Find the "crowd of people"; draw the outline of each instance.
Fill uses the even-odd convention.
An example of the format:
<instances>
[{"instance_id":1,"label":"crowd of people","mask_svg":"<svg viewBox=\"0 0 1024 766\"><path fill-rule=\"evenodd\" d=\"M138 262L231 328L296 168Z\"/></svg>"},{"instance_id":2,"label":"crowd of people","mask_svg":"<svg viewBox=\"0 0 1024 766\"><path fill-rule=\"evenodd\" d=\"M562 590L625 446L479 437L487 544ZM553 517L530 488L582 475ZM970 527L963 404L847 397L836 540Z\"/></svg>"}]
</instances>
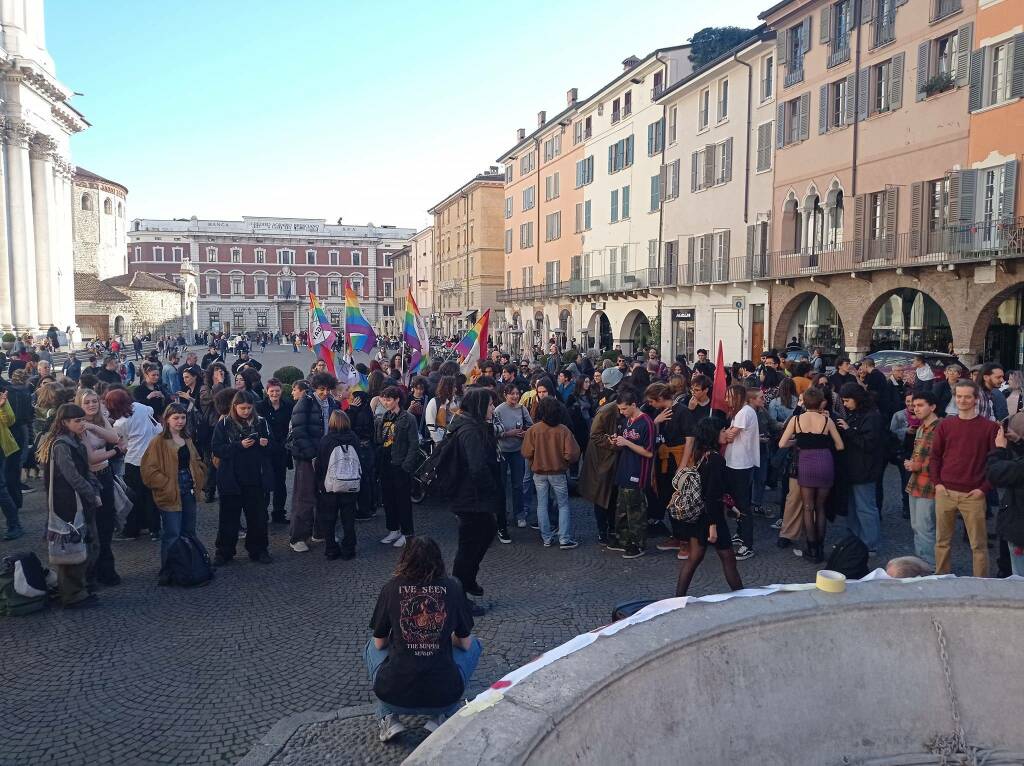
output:
<instances>
[{"instance_id":1,"label":"crowd of people","mask_svg":"<svg viewBox=\"0 0 1024 766\"><path fill-rule=\"evenodd\" d=\"M320 543L329 561L356 557L357 520L371 519L383 505L386 533L378 542L402 550L396 576L381 592L364 658L381 703L381 739L401 731L398 715L414 711L444 717L459 697L481 653L480 642L469 635L475 618L485 614L480 573L489 546L530 540L568 553L581 544L569 496L573 489L592 506L600 547L630 560L655 549L672 554L677 563L675 595L686 595L709 546L715 550L731 590L743 588L740 566L766 541L755 539L755 516L774 521L775 544L816 565L824 560L827 525L841 523L874 555L882 548L883 475L890 464L900 473L902 514L909 521L920 566L948 573L958 514L963 519L975 576L989 576L989 546L998 546L998 574L1024 574L1024 399L1020 375L987 363L972 374L957 364L935 371L921 358L883 374L868 358L855 365L843 357L827 370L820 354L792 362L771 353L718 370L701 349L692 365L682 356L667 365L653 348L642 355L599 359L573 351L527 362L494 348L467 376L456 362L434 362L424 375L406 379L400 355L365 367L369 390L341 384L318 360L299 381L266 377L247 340L204 335L207 352L189 351L184 338L162 338L147 355L133 337L137 368L121 345L83 363L73 351L59 374L39 355L8 359L8 378L0 378L0 443L6 459L0 489L8 541L24 534L18 513L27 478L41 474L52 514L71 525L81 511L89 554L84 564L57 564L59 600L69 610L97 604L97 588L119 584L113 540L159 539L161 565L178 539L195 537L198 503L219 504L213 564L228 567L242 548L252 562L270 565L269 528L286 525L290 551L304 555ZM412 499L416 489L440 496L458 519L458 543L449 578L436 543L416 534ZM990 544L986 517L996 514L996 541ZM432 479L421 475L422 466L442 460Z\"/></svg>"}]
</instances>

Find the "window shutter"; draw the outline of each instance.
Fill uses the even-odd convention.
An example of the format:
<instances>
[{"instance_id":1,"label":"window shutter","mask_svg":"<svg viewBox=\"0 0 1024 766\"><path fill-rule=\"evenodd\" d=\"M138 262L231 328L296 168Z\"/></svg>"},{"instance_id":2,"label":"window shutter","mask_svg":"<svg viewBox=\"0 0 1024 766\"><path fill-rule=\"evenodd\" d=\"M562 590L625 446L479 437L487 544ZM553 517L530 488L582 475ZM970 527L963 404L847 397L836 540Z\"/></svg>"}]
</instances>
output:
<instances>
[{"instance_id":1,"label":"window shutter","mask_svg":"<svg viewBox=\"0 0 1024 766\"><path fill-rule=\"evenodd\" d=\"M810 102L810 92L806 92L800 96L800 136L801 140L807 140L809 136Z\"/></svg>"},{"instance_id":2,"label":"window shutter","mask_svg":"<svg viewBox=\"0 0 1024 766\"><path fill-rule=\"evenodd\" d=\"M777 105L776 128L776 149L784 148L785 144L785 109L786 107L785 103L780 101Z\"/></svg>"},{"instance_id":3,"label":"window shutter","mask_svg":"<svg viewBox=\"0 0 1024 766\"><path fill-rule=\"evenodd\" d=\"M961 170L960 175L959 202L959 219L962 223L971 224L976 221L976 202L979 170Z\"/></svg>"},{"instance_id":4,"label":"window shutter","mask_svg":"<svg viewBox=\"0 0 1024 766\"><path fill-rule=\"evenodd\" d=\"M968 107L971 112L981 109L983 105L983 84L984 62L985 54L983 49L970 51L969 79L970 89Z\"/></svg>"},{"instance_id":5,"label":"window shutter","mask_svg":"<svg viewBox=\"0 0 1024 766\"><path fill-rule=\"evenodd\" d=\"M949 223L956 224L960 221L960 171L952 171L948 174L949 194L948 202L949 214Z\"/></svg>"},{"instance_id":6,"label":"window shutter","mask_svg":"<svg viewBox=\"0 0 1024 766\"><path fill-rule=\"evenodd\" d=\"M825 44L830 41L831 27L831 5L827 5L821 10L820 23L820 35L819 37L820 43Z\"/></svg>"},{"instance_id":7,"label":"window shutter","mask_svg":"<svg viewBox=\"0 0 1024 766\"><path fill-rule=\"evenodd\" d=\"M861 69L858 74L859 79L857 90L857 120L864 120L868 117L869 111L869 69Z\"/></svg>"},{"instance_id":8,"label":"window shutter","mask_svg":"<svg viewBox=\"0 0 1024 766\"><path fill-rule=\"evenodd\" d=\"M845 94L844 117L844 125L850 125L854 123L856 119L857 75L854 73L847 76Z\"/></svg>"},{"instance_id":9,"label":"window shutter","mask_svg":"<svg viewBox=\"0 0 1024 766\"><path fill-rule=\"evenodd\" d=\"M895 7L899 7L905 4L909 0L895 0Z\"/></svg>"},{"instance_id":10,"label":"window shutter","mask_svg":"<svg viewBox=\"0 0 1024 766\"><path fill-rule=\"evenodd\" d=\"M715 165L716 148L716 144L709 144L705 146L704 159L704 182L701 188L709 188L714 186L716 177L715 171L716 163Z\"/></svg>"},{"instance_id":11,"label":"window shutter","mask_svg":"<svg viewBox=\"0 0 1024 766\"><path fill-rule=\"evenodd\" d=\"M679 196L680 188L681 159L677 159L672 163L671 170L671 187L670 191L673 198L678 197Z\"/></svg>"},{"instance_id":12,"label":"window shutter","mask_svg":"<svg viewBox=\"0 0 1024 766\"><path fill-rule=\"evenodd\" d=\"M653 123L648 125L648 135L647 139L648 143L648 155L651 156L654 154L654 130L655 126Z\"/></svg>"},{"instance_id":13,"label":"window shutter","mask_svg":"<svg viewBox=\"0 0 1024 766\"><path fill-rule=\"evenodd\" d=\"M754 254L754 245L755 243L757 224L751 224L746 227L746 254L748 261L752 261Z\"/></svg>"},{"instance_id":14,"label":"window shutter","mask_svg":"<svg viewBox=\"0 0 1024 766\"><path fill-rule=\"evenodd\" d=\"M929 74L930 68L929 59L931 47L931 40L923 42L919 45L917 59L916 85L915 96L917 102L926 99L925 86L929 78Z\"/></svg>"},{"instance_id":15,"label":"window shutter","mask_svg":"<svg viewBox=\"0 0 1024 766\"><path fill-rule=\"evenodd\" d=\"M787 46L788 32L784 30L778 33L776 45L776 63L783 64L787 63Z\"/></svg>"},{"instance_id":16,"label":"window shutter","mask_svg":"<svg viewBox=\"0 0 1024 766\"><path fill-rule=\"evenodd\" d=\"M1002 219L1011 219L1015 217L1016 205L1016 197L1018 166L1018 161L1015 159L1004 164L1003 177L1003 186L1001 192L1000 203L1000 207L1002 211Z\"/></svg>"},{"instance_id":17,"label":"window shutter","mask_svg":"<svg viewBox=\"0 0 1024 766\"><path fill-rule=\"evenodd\" d=\"M691 156L691 192L697 191L698 187L698 168L699 152L693 152Z\"/></svg>"},{"instance_id":18,"label":"window shutter","mask_svg":"<svg viewBox=\"0 0 1024 766\"><path fill-rule=\"evenodd\" d=\"M890 110L902 108L903 86L905 70L905 53L902 52L892 58L890 90Z\"/></svg>"},{"instance_id":19,"label":"window shutter","mask_svg":"<svg viewBox=\"0 0 1024 766\"><path fill-rule=\"evenodd\" d=\"M663 201L668 197L669 191L668 177L669 177L669 165L662 165L659 172L658 179L658 188L659 200Z\"/></svg>"},{"instance_id":20,"label":"window shutter","mask_svg":"<svg viewBox=\"0 0 1024 766\"><path fill-rule=\"evenodd\" d=\"M769 166L771 133L771 123L766 123L758 126L757 153L757 162L756 169L758 172L767 170Z\"/></svg>"},{"instance_id":21,"label":"window shutter","mask_svg":"<svg viewBox=\"0 0 1024 766\"><path fill-rule=\"evenodd\" d=\"M885 219L885 233L884 250L886 257L891 258L895 256L897 233L898 187L888 187L885 191L884 207Z\"/></svg>"},{"instance_id":22,"label":"window shutter","mask_svg":"<svg viewBox=\"0 0 1024 766\"><path fill-rule=\"evenodd\" d=\"M1024 34L1017 34L1014 38L1013 65L1010 98L1024 97Z\"/></svg>"},{"instance_id":23,"label":"window shutter","mask_svg":"<svg viewBox=\"0 0 1024 766\"><path fill-rule=\"evenodd\" d=\"M687 240L687 255L685 283L692 284L696 282L695 275L695 238L691 236Z\"/></svg>"},{"instance_id":24,"label":"window shutter","mask_svg":"<svg viewBox=\"0 0 1024 766\"><path fill-rule=\"evenodd\" d=\"M629 217L630 213L630 186L622 186L621 203L622 210L621 217L624 219Z\"/></svg>"},{"instance_id":25,"label":"window shutter","mask_svg":"<svg viewBox=\"0 0 1024 766\"><path fill-rule=\"evenodd\" d=\"M632 165L634 157L634 138L632 134L626 138L625 145L625 166L628 166Z\"/></svg>"},{"instance_id":26,"label":"window shutter","mask_svg":"<svg viewBox=\"0 0 1024 766\"><path fill-rule=\"evenodd\" d=\"M855 196L854 231L854 258L855 262L859 262L863 260L865 247L865 213L866 203L865 194Z\"/></svg>"},{"instance_id":27,"label":"window shutter","mask_svg":"<svg viewBox=\"0 0 1024 766\"><path fill-rule=\"evenodd\" d=\"M613 173L614 149L614 145L610 145L608 148L608 172L609 174Z\"/></svg>"},{"instance_id":28,"label":"window shutter","mask_svg":"<svg viewBox=\"0 0 1024 766\"><path fill-rule=\"evenodd\" d=\"M704 258L702 264L702 270L703 272L705 267L707 269L706 273L708 281L710 281L711 271L709 267L713 259L713 253L714 237L711 233L703 235L704 247Z\"/></svg>"},{"instance_id":29,"label":"window shutter","mask_svg":"<svg viewBox=\"0 0 1024 766\"><path fill-rule=\"evenodd\" d=\"M873 10L874 0L860 0L860 24L863 25L872 21L873 19Z\"/></svg>"},{"instance_id":30,"label":"window shutter","mask_svg":"<svg viewBox=\"0 0 1024 766\"><path fill-rule=\"evenodd\" d=\"M723 258L727 264L730 256L731 246L731 229L727 229L722 233L723 239Z\"/></svg>"},{"instance_id":31,"label":"window shutter","mask_svg":"<svg viewBox=\"0 0 1024 766\"><path fill-rule=\"evenodd\" d=\"M923 206L925 187L924 181L911 184L911 212L910 235L910 257L917 257L923 255L922 241L924 235Z\"/></svg>"},{"instance_id":32,"label":"window shutter","mask_svg":"<svg viewBox=\"0 0 1024 766\"><path fill-rule=\"evenodd\" d=\"M724 181L729 183L732 179L733 142L732 136L726 141L724 149L726 153L725 156L725 176Z\"/></svg>"},{"instance_id":33,"label":"window shutter","mask_svg":"<svg viewBox=\"0 0 1024 766\"><path fill-rule=\"evenodd\" d=\"M968 85L970 66L970 55L973 45L973 23L968 23L958 28L958 40L957 69L956 86Z\"/></svg>"},{"instance_id":34,"label":"window shutter","mask_svg":"<svg viewBox=\"0 0 1024 766\"><path fill-rule=\"evenodd\" d=\"M821 85L819 91L819 121L818 130L820 136L828 131L829 123L828 117L829 85Z\"/></svg>"},{"instance_id":35,"label":"window shutter","mask_svg":"<svg viewBox=\"0 0 1024 766\"><path fill-rule=\"evenodd\" d=\"M810 43L812 32L812 16L808 15L802 22L802 51L806 54L810 49Z\"/></svg>"}]
</instances>

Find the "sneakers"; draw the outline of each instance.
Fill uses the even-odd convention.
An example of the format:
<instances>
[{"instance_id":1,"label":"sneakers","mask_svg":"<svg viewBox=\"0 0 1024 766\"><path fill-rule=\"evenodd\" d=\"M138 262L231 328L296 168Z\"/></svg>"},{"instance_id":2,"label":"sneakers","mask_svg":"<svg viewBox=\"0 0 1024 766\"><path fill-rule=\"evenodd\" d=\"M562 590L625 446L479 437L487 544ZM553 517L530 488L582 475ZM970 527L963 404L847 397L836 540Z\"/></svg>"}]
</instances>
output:
<instances>
[{"instance_id":1,"label":"sneakers","mask_svg":"<svg viewBox=\"0 0 1024 766\"><path fill-rule=\"evenodd\" d=\"M23 529L19 526L20 527L14 527L9 529L4 536L3 539L7 541L18 539L25 534Z\"/></svg>"},{"instance_id":2,"label":"sneakers","mask_svg":"<svg viewBox=\"0 0 1024 766\"><path fill-rule=\"evenodd\" d=\"M300 552L298 553L307 552L310 550L308 545L304 540L300 540L290 543L290 548L295 552Z\"/></svg>"},{"instance_id":3,"label":"sneakers","mask_svg":"<svg viewBox=\"0 0 1024 766\"><path fill-rule=\"evenodd\" d=\"M731 536L731 542L734 544L740 543L742 539L740 534L737 532Z\"/></svg>"},{"instance_id":4,"label":"sneakers","mask_svg":"<svg viewBox=\"0 0 1024 766\"><path fill-rule=\"evenodd\" d=\"M324 542L326 538L322 538L318 537L314 534L310 539L312 543L317 543Z\"/></svg>"},{"instance_id":5,"label":"sneakers","mask_svg":"<svg viewBox=\"0 0 1024 766\"><path fill-rule=\"evenodd\" d=\"M497 537L500 542L504 544L509 544L513 542L507 529L499 529L497 532Z\"/></svg>"},{"instance_id":6,"label":"sneakers","mask_svg":"<svg viewBox=\"0 0 1024 766\"><path fill-rule=\"evenodd\" d=\"M405 535L399 534L399 535L392 544L394 548L402 548L406 545L407 539Z\"/></svg>"},{"instance_id":7,"label":"sneakers","mask_svg":"<svg viewBox=\"0 0 1024 766\"><path fill-rule=\"evenodd\" d=\"M396 531L391 531L382 539L380 541L381 544L389 545L393 544L402 536L400 531L394 530Z\"/></svg>"},{"instance_id":8,"label":"sneakers","mask_svg":"<svg viewBox=\"0 0 1024 766\"><path fill-rule=\"evenodd\" d=\"M527 527L527 523L525 519L519 519L517 522L517 527L520 528L525 528Z\"/></svg>"},{"instance_id":9,"label":"sneakers","mask_svg":"<svg viewBox=\"0 0 1024 766\"><path fill-rule=\"evenodd\" d=\"M627 559L634 559L645 555L645 550L633 545L626 546L622 558Z\"/></svg>"},{"instance_id":10,"label":"sneakers","mask_svg":"<svg viewBox=\"0 0 1024 766\"><path fill-rule=\"evenodd\" d=\"M540 529L539 522L536 521L530 524L529 523L529 527L534 530L539 530Z\"/></svg>"},{"instance_id":11,"label":"sneakers","mask_svg":"<svg viewBox=\"0 0 1024 766\"><path fill-rule=\"evenodd\" d=\"M778 530L782 528L783 524L783 519L780 517L771 524L771 528Z\"/></svg>"},{"instance_id":12,"label":"sneakers","mask_svg":"<svg viewBox=\"0 0 1024 766\"><path fill-rule=\"evenodd\" d=\"M438 715L431 718L423 724L423 728L428 732L432 733L438 729L448 719L443 715Z\"/></svg>"},{"instance_id":13,"label":"sneakers","mask_svg":"<svg viewBox=\"0 0 1024 766\"><path fill-rule=\"evenodd\" d=\"M379 740L386 743L407 729L401 722L398 716L394 714L389 714L379 718Z\"/></svg>"},{"instance_id":14,"label":"sneakers","mask_svg":"<svg viewBox=\"0 0 1024 766\"><path fill-rule=\"evenodd\" d=\"M756 555L753 549L741 543L740 546L736 549L735 554L737 560L746 560Z\"/></svg>"},{"instance_id":15,"label":"sneakers","mask_svg":"<svg viewBox=\"0 0 1024 766\"><path fill-rule=\"evenodd\" d=\"M683 542L674 537L670 537L656 545L656 549L660 551L667 551L678 550Z\"/></svg>"},{"instance_id":16,"label":"sneakers","mask_svg":"<svg viewBox=\"0 0 1024 766\"><path fill-rule=\"evenodd\" d=\"M689 555L688 544L684 545L681 545L678 550L676 556L677 560L685 561L689 559Z\"/></svg>"},{"instance_id":17,"label":"sneakers","mask_svg":"<svg viewBox=\"0 0 1024 766\"><path fill-rule=\"evenodd\" d=\"M612 551L621 552L625 551L625 546L621 542L616 536L609 536L608 541L606 546L606 550Z\"/></svg>"},{"instance_id":18,"label":"sneakers","mask_svg":"<svg viewBox=\"0 0 1024 766\"><path fill-rule=\"evenodd\" d=\"M579 545L578 541L570 540L565 542L561 542L559 546L561 550L569 550L577 548Z\"/></svg>"},{"instance_id":19,"label":"sneakers","mask_svg":"<svg viewBox=\"0 0 1024 766\"><path fill-rule=\"evenodd\" d=\"M553 544L553 539L547 539L542 541L543 545L543 547L551 547Z\"/></svg>"}]
</instances>

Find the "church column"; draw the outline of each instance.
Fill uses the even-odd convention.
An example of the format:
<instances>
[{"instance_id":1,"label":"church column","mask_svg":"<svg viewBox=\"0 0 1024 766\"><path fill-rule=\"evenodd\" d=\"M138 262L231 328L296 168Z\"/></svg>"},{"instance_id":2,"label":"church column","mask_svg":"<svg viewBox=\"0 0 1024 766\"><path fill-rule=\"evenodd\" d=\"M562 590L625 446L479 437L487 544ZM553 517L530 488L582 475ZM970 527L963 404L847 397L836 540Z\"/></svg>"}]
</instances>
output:
<instances>
[{"instance_id":1,"label":"church column","mask_svg":"<svg viewBox=\"0 0 1024 766\"><path fill-rule=\"evenodd\" d=\"M9 219L12 289L14 325L21 332L37 329L36 300L35 243L29 151L29 142L35 132L21 120L8 118L7 143L5 147L7 162L7 196Z\"/></svg>"},{"instance_id":2,"label":"church column","mask_svg":"<svg viewBox=\"0 0 1024 766\"><path fill-rule=\"evenodd\" d=\"M7 234L8 206L6 191L6 179L5 170L2 163L0 163L0 191L4 192L3 204L0 204L0 329L7 331L13 327L13 316L11 306L10 258L10 252ZM6 144L5 120L0 117L0 139Z\"/></svg>"},{"instance_id":3,"label":"church column","mask_svg":"<svg viewBox=\"0 0 1024 766\"><path fill-rule=\"evenodd\" d=\"M53 164L56 170L53 193L53 204L55 224L55 234L50 251L52 271L57 284L56 297L57 302L52 308L54 323L61 331L70 327L77 341L77 327L75 315L73 243L72 234L72 186L73 166L63 158L55 154L53 158Z\"/></svg>"},{"instance_id":4,"label":"church column","mask_svg":"<svg viewBox=\"0 0 1024 766\"><path fill-rule=\"evenodd\" d=\"M53 307L57 289L54 270L51 258L51 246L57 246L51 242L51 217L56 213L51 204L53 197L53 169L49 158L57 146L51 137L38 134L30 150L31 166L31 182L34 229L36 290L39 327L45 329L54 321Z\"/></svg>"}]
</instances>

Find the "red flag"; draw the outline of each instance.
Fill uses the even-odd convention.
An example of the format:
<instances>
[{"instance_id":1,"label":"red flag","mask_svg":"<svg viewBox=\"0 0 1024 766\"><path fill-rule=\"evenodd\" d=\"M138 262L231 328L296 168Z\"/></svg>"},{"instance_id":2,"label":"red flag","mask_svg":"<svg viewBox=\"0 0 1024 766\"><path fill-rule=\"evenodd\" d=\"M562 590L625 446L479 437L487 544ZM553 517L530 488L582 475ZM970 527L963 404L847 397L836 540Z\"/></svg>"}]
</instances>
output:
<instances>
[{"instance_id":1,"label":"red flag","mask_svg":"<svg viewBox=\"0 0 1024 766\"><path fill-rule=\"evenodd\" d=\"M713 383L711 402L712 410L721 410L723 413L728 411L726 395L727 384L726 383L726 370L724 360L723 341L719 340L716 364L716 370Z\"/></svg>"}]
</instances>

